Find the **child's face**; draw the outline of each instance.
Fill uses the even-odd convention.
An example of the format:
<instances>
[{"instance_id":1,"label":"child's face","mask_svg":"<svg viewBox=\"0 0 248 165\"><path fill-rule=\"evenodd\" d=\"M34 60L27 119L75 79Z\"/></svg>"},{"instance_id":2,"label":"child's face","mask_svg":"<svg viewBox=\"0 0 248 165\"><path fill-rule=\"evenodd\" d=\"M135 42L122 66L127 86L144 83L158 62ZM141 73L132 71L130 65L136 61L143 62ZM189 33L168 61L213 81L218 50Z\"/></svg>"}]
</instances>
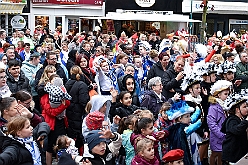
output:
<instances>
[{"instance_id":1,"label":"child's face","mask_svg":"<svg viewBox=\"0 0 248 165\"><path fill-rule=\"evenodd\" d=\"M229 90L225 90L221 92L218 94L219 99L223 100L222 101L226 100L226 98L227 98L229 94Z\"/></svg>"},{"instance_id":2,"label":"child's face","mask_svg":"<svg viewBox=\"0 0 248 165\"><path fill-rule=\"evenodd\" d=\"M153 131L153 123L149 123L147 126L147 128L143 129L141 129L142 134L146 136L147 135L152 135Z\"/></svg>"},{"instance_id":3,"label":"child's face","mask_svg":"<svg viewBox=\"0 0 248 165\"><path fill-rule=\"evenodd\" d=\"M128 78L126 81L126 87L129 92L133 92L134 88L134 80L132 78Z\"/></svg>"},{"instance_id":4,"label":"child's face","mask_svg":"<svg viewBox=\"0 0 248 165\"><path fill-rule=\"evenodd\" d=\"M109 70L109 66L107 62L103 62L101 65L101 69L105 72L108 72Z\"/></svg>"},{"instance_id":5,"label":"child's face","mask_svg":"<svg viewBox=\"0 0 248 165\"><path fill-rule=\"evenodd\" d=\"M183 159L179 159L181 160L174 161L171 163L168 164L170 165L184 165Z\"/></svg>"},{"instance_id":6,"label":"child's face","mask_svg":"<svg viewBox=\"0 0 248 165\"><path fill-rule=\"evenodd\" d=\"M200 84L196 84L191 87L193 88L190 88L190 92L193 97L196 97L200 95L201 91L201 89Z\"/></svg>"},{"instance_id":7,"label":"child's face","mask_svg":"<svg viewBox=\"0 0 248 165\"><path fill-rule=\"evenodd\" d=\"M106 142L102 142L100 143L93 148L92 151L93 154L104 155L106 150Z\"/></svg>"},{"instance_id":8,"label":"child's face","mask_svg":"<svg viewBox=\"0 0 248 165\"><path fill-rule=\"evenodd\" d=\"M141 151L141 156L148 160L150 160L154 159L154 148L152 143L147 143L146 145L146 149L145 147L144 151Z\"/></svg>"},{"instance_id":9,"label":"child's face","mask_svg":"<svg viewBox=\"0 0 248 165\"><path fill-rule=\"evenodd\" d=\"M54 84L54 80L57 78L55 77L51 80L51 84Z\"/></svg>"},{"instance_id":10,"label":"child's face","mask_svg":"<svg viewBox=\"0 0 248 165\"><path fill-rule=\"evenodd\" d=\"M71 143L71 141L72 139L68 137L67 136L66 142L66 146L69 147Z\"/></svg>"},{"instance_id":11,"label":"child's face","mask_svg":"<svg viewBox=\"0 0 248 165\"><path fill-rule=\"evenodd\" d=\"M109 52L108 58L109 60L113 60L114 56L113 52L111 52L110 54Z\"/></svg>"},{"instance_id":12,"label":"child's face","mask_svg":"<svg viewBox=\"0 0 248 165\"><path fill-rule=\"evenodd\" d=\"M247 116L248 114L248 110L247 103L245 102L241 104L239 109L242 116Z\"/></svg>"},{"instance_id":13,"label":"child's face","mask_svg":"<svg viewBox=\"0 0 248 165\"><path fill-rule=\"evenodd\" d=\"M164 120L167 121L168 120L168 116L165 111L162 111L161 115Z\"/></svg>"},{"instance_id":14,"label":"child's face","mask_svg":"<svg viewBox=\"0 0 248 165\"><path fill-rule=\"evenodd\" d=\"M142 65L142 59L140 58L135 58L134 63L134 65L138 68L140 68Z\"/></svg>"},{"instance_id":15,"label":"child's face","mask_svg":"<svg viewBox=\"0 0 248 165\"><path fill-rule=\"evenodd\" d=\"M190 114L186 114L182 115L179 119L180 122L184 124L190 124L191 121Z\"/></svg>"},{"instance_id":16,"label":"child's face","mask_svg":"<svg viewBox=\"0 0 248 165\"><path fill-rule=\"evenodd\" d=\"M122 99L120 100L123 105L130 106L132 102L132 97L130 93L126 93Z\"/></svg>"},{"instance_id":17,"label":"child's face","mask_svg":"<svg viewBox=\"0 0 248 165\"><path fill-rule=\"evenodd\" d=\"M33 135L33 128L30 124L30 121L28 120L26 120L25 125L23 129L17 132L17 136L21 138L25 138L29 137Z\"/></svg>"}]
</instances>

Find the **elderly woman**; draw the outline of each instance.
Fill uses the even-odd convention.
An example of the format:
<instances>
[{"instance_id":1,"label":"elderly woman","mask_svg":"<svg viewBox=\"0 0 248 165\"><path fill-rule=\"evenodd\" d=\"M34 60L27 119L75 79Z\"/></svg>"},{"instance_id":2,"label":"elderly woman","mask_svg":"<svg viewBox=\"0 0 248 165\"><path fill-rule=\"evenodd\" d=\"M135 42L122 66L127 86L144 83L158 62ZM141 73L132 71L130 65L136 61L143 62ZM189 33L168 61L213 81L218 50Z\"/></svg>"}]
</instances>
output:
<instances>
[{"instance_id":1,"label":"elderly woman","mask_svg":"<svg viewBox=\"0 0 248 165\"><path fill-rule=\"evenodd\" d=\"M162 94L163 84L162 86L161 78L159 77L155 77L151 79L150 79L148 83L148 87L149 89L147 92L146 90L142 99L141 105L142 107L146 107L148 109L153 113L155 118L158 118L158 115L160 110L163 103L167 101L165 97Z\"/></svg>"}]
</instances>

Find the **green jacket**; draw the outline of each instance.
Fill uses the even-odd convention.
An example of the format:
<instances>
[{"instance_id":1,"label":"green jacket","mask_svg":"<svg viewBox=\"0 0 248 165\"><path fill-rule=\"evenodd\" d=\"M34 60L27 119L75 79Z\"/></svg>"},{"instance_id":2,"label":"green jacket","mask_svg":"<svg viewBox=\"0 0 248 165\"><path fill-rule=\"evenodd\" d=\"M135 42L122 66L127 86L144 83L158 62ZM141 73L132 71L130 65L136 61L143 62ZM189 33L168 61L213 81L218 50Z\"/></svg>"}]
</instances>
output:
<instances>
[{"instance_id":1,"label":"green jacket","mask_svg":"<svg viewBox=\"0 0 248 165\"><path fill-rule=\"evenodd\" d=\"M248 88L248 63L243 64L242 62L239 62L236 67L236 75L235 73L236 78L238 78L242 79L242 83L241 84L238 88L238 90L245 88Z\"/></svg>"}]
</instances>

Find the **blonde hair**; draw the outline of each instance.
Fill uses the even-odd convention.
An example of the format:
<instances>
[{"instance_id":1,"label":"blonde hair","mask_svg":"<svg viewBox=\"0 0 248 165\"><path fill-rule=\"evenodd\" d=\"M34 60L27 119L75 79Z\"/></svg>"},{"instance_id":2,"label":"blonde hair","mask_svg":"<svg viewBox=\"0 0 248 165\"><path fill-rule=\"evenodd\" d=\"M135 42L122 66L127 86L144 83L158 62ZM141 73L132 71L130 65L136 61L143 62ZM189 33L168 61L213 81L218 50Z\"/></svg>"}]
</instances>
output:
<instances>
[{"instance_id":1,"label":"blonde hair","mask_svg":"<svg viewBox=\"0 0 248 165\"><path fill-rule=\"evenodd\" d=\"M153 113L149 110L142 110L139 114L139 119L141 119L148 116L145 115L150 115L152 120L154 119Z\"/></svg>"},{"instance_id":2,"label":"blonde hair","mask_svg":"<svg viewBox=\"0 0 248 165\"><path fill-rule=\"evenodd\" d=\"M43 73L39 82L39 85L43 83L47 84L45 83L49 82L48 72L49 74L49 72L53 72L57 70L56 69L53 65L47 65L45 68Z\"/></svg>"},{"instance_id":3,"label":"blonde hair","mask_svg":"<svg viewBox=\"0 0 248 165\"><path fill-rule=\"evenodd\" d=\"M19 117L14 117L7 125L7 134L12 135L14 137L16 137L17 136L17 132L22 130L25 126L26 121L29 121L29 119L25 117L21 116L17 116Z\"/></svg>"},{"instance_id":4,"label":"blonde hair","mask_svg":"<svg viewBox=\"0 0 248 165\"><path fill-rule=\"evenodd\" d=\"M223 54L215 54L211 57L210 62L214 62L214 58L217 58L218 61L221 65L224 61L224 59L222 55Z\"/></svg>"},{"instance_id":5,"label":"blonde hair","mask_svg":"<svg viewBox=\"0 0 248 165\"><path fill-rule=\"evenodd\" d=\"M79 81L80 80L80 76L82 73L82 71L80 67L76 65L75 65L71 67L70 72L71 75L74 74L76 75L76 80Z\"/></svg>"},{"instance_id":6,"label":"blonde hair","mask_svg":"<svg viewBox=\"0 0 248 165\"><path fill-rule=\"evenodd\" d=\"M146 138L142 138L144 139L139 140L136 145L136 154L137 154L144 151L146 148L148 144L152 144L152 146L154 142L151 140Z\"/></svg>"}]
</instances>

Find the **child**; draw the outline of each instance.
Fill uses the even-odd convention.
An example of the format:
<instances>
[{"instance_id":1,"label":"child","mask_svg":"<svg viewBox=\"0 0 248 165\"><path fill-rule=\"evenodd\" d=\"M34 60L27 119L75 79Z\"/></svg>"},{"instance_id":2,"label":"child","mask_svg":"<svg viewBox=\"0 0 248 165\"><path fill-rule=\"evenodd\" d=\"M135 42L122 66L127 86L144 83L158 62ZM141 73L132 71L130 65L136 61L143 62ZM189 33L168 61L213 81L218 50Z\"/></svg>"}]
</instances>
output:
<instances>
[{"instance_id":1,"label":"child","mask_svg":"<svg viewBox=\"0 0 248 165\"><path fill-rule=\"evenodd\" d=\"M170 103L166 102L162 105L160 112L159 110L159 116L155 123L154 122L154 127L158 129L158 131L168 131L169 125L170 127L173 123L174 122L168 119L168 114L167 116L166 111L170 109L171 105ZM168 153L168 140L166 139L163 141L161 141L162 151L162 155L166 154L167 151Z\"/></svg>"},{"instance_id":2,"label":"child","mask_svg":"<svg viewBox=\"0 0 248 165\"><path fill-rule=\"evenodd\" d=\"M196 120L200 114L201 112L199 108L196 108L196 110L194 114L193 113L191 118L190 114L194 111L194 108L188 106L188 104L184 101L180 101L175 103L174 103L171 108L167 111L166 111L169 120L175 120L176 123L171 126L168 128L169 134L168 138L169 142L169 148L170 150L175 149L181 149L185 151L184 162L185 165L193 165L194 163L192 159L191 152L191 148L189 147L197 147L196 143L192 144L188 144L188 139L186 138L190 135L197 129L201 126L201 122L200 118L196 123ZM193 124L189 125L191 124L189 123L195 123Z\"/></svg>"},{"instance_id":3,"label":"child","mask_svg":"<svg viewBox=\"0 0 248 165\"><path fill-rule=\"evenodd\" d=\"M136 153L135 157L132 160L131 165L138 165L136 164L143 165L159 165L159 162L157 158L154 154L154 148L153 143L155 143L151 140L146 138L143 138L137 142Z\"/></svg>"},{"instance_id":4,"label":"child","mask_svg":"<svg viewBox=\"0 0 248 165\"><path fill-rule=\"evenodd\" d=\"M217 165L221 165L222 163L222 143L224 139L225 135L221 131L222 124L225 120L227 116L224 110L224 102L228 96L230 92L230 88L232 85L232 83L228 81L224 80L220 80L213 84L210 92L212 96L209 97L209 101L210 105L208 112L207 119L207 123L210 130L210 148L212 152L210 156L210 165L215 165L216 163L216 158L217 160Z\"/></svg>"},{"instance_id":5,"label":"child","mask_svg":"<svg viewBox=\"0 0 248 165\"><path fill-rule=\"evenodd\" d=\"M165 165L184 165L183 161L184 155L184 151L180 149L174 149L176 150L172 150L167 153L164 155L162 160L165 162Z\"/></svg>"},{"instance_id":6,"label":"child","mask_svg":"<svg viewBox=\"0 0 248 165\"><path fill-rule=\"evenodd\" d=\"M89 132L85 138L88 146L88 150L87 148L85 149L89 151L83 151L86 153L88 152L94 156L93 158L84 156L85 160L91 162L92 165L115 165L115 156L117 155L121 145L122 140L120 135L117 133L112 133L108 127L107 129L103 128L100 132L100 130L94 130ZM106 141L106 139L110 139L111 143L107 144Z\"/></svg>"},{"instance_id":7,"label":"child","mask_svg":"<svg viewBox=\"0 0 248 165\"><path fill-rule=\"evenodd\" d=\"M59 160L63 152L68 152L66 153L73 155L71 156L76 156L80 153L78 153L78 149L75 146L75 141L67 136L66 135L62 135L58 137L56 143L56 147L55 145L54 149L57 154Z\"/></svg>"},{"instance_id":8,"label":"child","mask_svg":"<svg viewBox=\"0 0 248 165\"><path fill-rule=\"evenodd\" d=\"M45 85L44 90L49 93L49 101L51 108L55 108L59 107L62 103L63 100L68 99L66 100L71 100L72 97L68 94L66 89L63 84L63 80L55 75L51 75L49 79L50 81ZM65 109L62 113L57 116L58 119L60 119L64 118L65 114Z\"/></svg>"},{"instance_id":9,"label":"child","mask_svg":"<svg viewBox=\"0 0 248 165\"><path fill-rule=\"evenodd\" d=\"M132 145L131 146L130 137L133 132L135 123L138 119L139 118L135 115L130 115L126 117L123 117L119 124L118 133L120 133L122 137L122 146L124 147L125 151L125 159L126 165L132 164L131 163L132 158L136 155L135 154L134 149Z\"/></svg>"},{"instance_id":10,"label":"child","mask_svg":"<svg viewBox=\"0 0 248 165\"><path fill-rule=\"evenodd\" d=\"M222 163L223 165L234 164L244 156L247 154L248 150L247 145L248 147L247 135L248 121L248 117L247 98L247 91L243 94L239 93L235 93L231 95L226 99L224 104L225 110L228 110L229 115L222 125L221 132L225 134L225 137L222 146Z\"/></svg>"},{"instance_id":11,"label":"child","mask_svg":"<svg viewBox=\"0 0 248 165\"><path fill-rule=\"evenodd\" d=\"M47 124L45 123L41 123L44 125L35 128L35 130L33 130L33 128L30 124L30 122L28 118L21 116L19 116L14 118L10 121L7 126L8 131L8 135L13 137L14 139L18 141L25 146L32 156L33 162L34 165L42 165L41 160L41 155L37 144L34 139L37 135L38 136L37 140L42 140L49 132L49 128ZM15 155L18 156L20 155Z\"/></svg>"}]
</instances>

